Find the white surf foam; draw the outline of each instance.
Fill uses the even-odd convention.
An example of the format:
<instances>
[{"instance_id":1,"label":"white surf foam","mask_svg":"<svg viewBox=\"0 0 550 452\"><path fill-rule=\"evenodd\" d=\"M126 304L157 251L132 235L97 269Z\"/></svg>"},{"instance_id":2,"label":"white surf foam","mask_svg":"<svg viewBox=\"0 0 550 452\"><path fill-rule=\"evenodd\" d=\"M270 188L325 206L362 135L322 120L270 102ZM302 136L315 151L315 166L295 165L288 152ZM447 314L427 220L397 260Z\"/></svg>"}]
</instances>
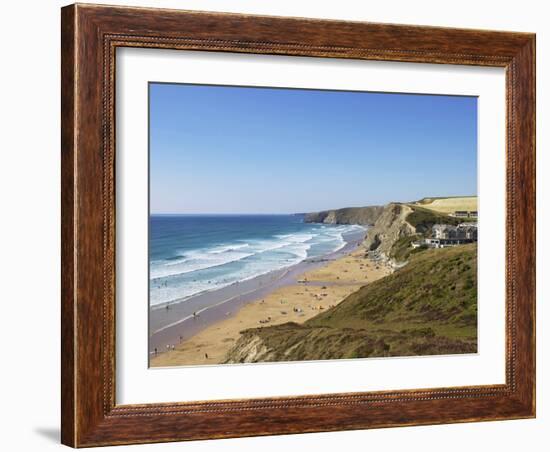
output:
<instances>
[{"instance_id":1,"label":"white surf foam","mask_svg":"<svg viewBox=\"0 0 550 452\"><path fill-rule=\"evenodd\" d=\"M324 226L312 226L311 230L294 234L277 234L273 239L255 240L217 245L218 246L188 251L183 254L181 260L172 260L151 262L151 288L150 301L151 305L189 298L198 294L218 289L278 270L293 266L313 255L311 250L316 249L315 257L338 251L346 245L345 235L365 229L356 225Z\"/></svg>"}]
</instances>

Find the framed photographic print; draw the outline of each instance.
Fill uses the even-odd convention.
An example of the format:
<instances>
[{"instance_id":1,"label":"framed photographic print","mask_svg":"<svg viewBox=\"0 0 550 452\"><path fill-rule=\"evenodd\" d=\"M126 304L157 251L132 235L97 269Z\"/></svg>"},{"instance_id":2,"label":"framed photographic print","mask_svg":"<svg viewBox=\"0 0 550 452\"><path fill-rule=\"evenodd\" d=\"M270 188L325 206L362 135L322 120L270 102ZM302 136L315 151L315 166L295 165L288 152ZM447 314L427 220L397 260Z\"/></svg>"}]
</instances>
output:
<instances>
[{"instance_id":1,"label":"framed photographic print","mask_svg":"<svg viewBox=\"0 0 550 452\"><path fill-rule=\"evenodd\" d=\"M62 443L78 447L535 417L535 38L533 34L75 4L62 9Z\"/></svg>"}]
</instances>

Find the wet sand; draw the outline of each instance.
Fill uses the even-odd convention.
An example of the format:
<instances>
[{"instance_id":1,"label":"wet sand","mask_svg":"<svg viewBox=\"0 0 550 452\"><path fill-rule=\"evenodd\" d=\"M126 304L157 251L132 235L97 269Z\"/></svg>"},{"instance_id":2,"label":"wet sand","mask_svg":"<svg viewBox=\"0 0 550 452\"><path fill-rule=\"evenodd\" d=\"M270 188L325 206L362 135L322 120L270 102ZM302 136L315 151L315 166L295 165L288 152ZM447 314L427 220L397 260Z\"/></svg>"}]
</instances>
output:
<instances>
[{"instance_id":1,"label":"wet sand","mask_svg":"<svg viewBox=\"0 0 550 452\"><path fill-rule=\"evenodd\" d=\"M278 275L271 283L217 306L177 324L159 329L151 338L151 367L218 364L224 361L226 353L238 339L241 331L246 329L285 323L290 321L301 323L339 303L350 294L367 284L390 273L390 269L382 264L373 262L365 258L365 250L355 241L350 241L340 254L317 262L304 262L282 275ZM153 353L156 346L157 354Z\"/></svg>"}]
</instances>

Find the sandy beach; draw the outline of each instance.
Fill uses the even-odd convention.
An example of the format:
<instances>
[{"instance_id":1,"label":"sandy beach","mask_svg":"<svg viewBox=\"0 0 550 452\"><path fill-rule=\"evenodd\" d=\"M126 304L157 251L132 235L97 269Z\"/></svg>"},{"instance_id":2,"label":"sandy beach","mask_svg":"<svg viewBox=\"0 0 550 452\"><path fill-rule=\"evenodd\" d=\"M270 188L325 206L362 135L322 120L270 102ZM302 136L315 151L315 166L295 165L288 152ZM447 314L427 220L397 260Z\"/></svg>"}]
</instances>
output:
<instances>
[{"instance_id":1,"label":"sandy beach","mask_svg":"<svg viewBox=\"0 0 550 452\"><path fill-rule=\"evenodd\" d=\"M151 367L165 367L170 366L219 364L223 362L227 352L238 339L241 331L246 329L292 322L301 323L339 303L349 295L368 283L387 275L392 271L384 265L373 262L364 257L365 251L362 246L345 255L318 265L314 268L296 275L290 283L282 285L265 294L242 305L229 316L223 318L188 338L181 337L172 344L152 354L150 362Z\"/></svg>"}]
</instances>

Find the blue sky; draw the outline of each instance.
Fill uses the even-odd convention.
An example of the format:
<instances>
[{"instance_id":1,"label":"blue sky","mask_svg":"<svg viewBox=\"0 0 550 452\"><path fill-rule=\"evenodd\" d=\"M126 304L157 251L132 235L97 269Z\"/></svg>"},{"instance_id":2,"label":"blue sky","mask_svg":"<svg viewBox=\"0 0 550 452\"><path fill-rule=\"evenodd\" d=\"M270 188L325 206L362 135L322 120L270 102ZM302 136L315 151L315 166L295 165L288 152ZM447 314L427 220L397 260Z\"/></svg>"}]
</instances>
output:
<instances>
[{"instance_id":1,"label":"blue sky","mask_svg":"<svg viewBox=\"0 0 550 452\"><path fill-rule=\"evenodd\" d=\"M392 201L410 201L429 196L471 195L477 193L477 98L467 97L287 89L232 87L152 83L150 89L150 206L151 213L296 213L352 206L380 205Z\"/></svg>"}]
</instances>

